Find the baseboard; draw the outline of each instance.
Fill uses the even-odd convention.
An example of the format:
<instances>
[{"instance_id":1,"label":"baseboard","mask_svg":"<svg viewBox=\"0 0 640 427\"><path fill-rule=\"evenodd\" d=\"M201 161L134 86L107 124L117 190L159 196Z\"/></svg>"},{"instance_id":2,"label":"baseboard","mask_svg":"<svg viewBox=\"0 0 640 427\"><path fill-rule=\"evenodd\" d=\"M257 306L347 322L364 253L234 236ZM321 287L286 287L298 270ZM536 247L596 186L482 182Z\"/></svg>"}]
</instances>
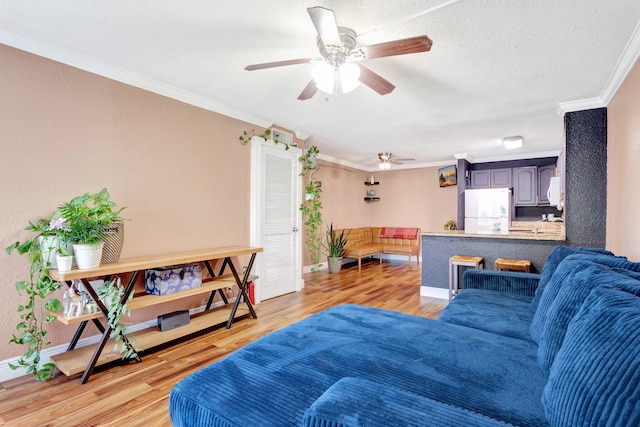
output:
<instances>
[{"instance_id":1,"label":"baseboard","mask_svg":"<svg viewBox=\"0 0 640 427\"><path fill-rule=\"evenodd\" d=\"M17 365L20 356L16 357L0 361L0 382L6 381L27 375L26 370L21 368L16 370L11 369L9 364ZM52 356L63 353L67 350L69 343L66 343L55 346L46 348L41 351L41 364L45 364L50 362ZM127 326L127 332L133 334L138 331L152 327L157 326L157 319L152 319L138 324ZM76 347L77 348L95 344L99 342L101 335L97 334L92 336L80 339ZM189 310L191 315L204 311L205 306L201 306ZM222 306L223 302L212 303L212 308ZM230 298L229 302L235 301L235 298Z\"/></svg>"},{"instance_id":2,"label":"baseboard","mask_svg":"<svg viewBox=\"0 0 640 427\"><path fill-rule=\"evenodd\" d=\"M424 286L421 286L420 292L420 296L422 296L440 299L449 300L449 293L448 288L440 288Z\"/></svg>"},{"instance_id":3,"label":"baseboard","mask_svg":"<svg viewBox=\"0 0 640 427\"><path fill-rule=\"evenodd\" d=\"M321 270L328 269L328 263L324 262L326 263L321 263L310 265L304 266L303 269L303 274L306 274Z\"/></svg>"},{"instance_id":4,"label":"baseboard","mask_svg":"<svg viewBox=\"0 0 640 427\"><path fill-rule=\"evenodd\" d=\"M303 267L303 274L307 274L316 271L328 269L328 263L323 263L308 265ZM396 261L401 261L408 262L408 255L392 254L383 254L383 260ZM353 258L345 258L345 261L343 261L343 265L349 264L355 262L357 263L357 259ZM420 256L418 256L417 259L418 265L420 262ZM376 254L373 258L377 258ZM412 258L412 264L413 262L413 256Z\"/></svg>"}]
</instances>

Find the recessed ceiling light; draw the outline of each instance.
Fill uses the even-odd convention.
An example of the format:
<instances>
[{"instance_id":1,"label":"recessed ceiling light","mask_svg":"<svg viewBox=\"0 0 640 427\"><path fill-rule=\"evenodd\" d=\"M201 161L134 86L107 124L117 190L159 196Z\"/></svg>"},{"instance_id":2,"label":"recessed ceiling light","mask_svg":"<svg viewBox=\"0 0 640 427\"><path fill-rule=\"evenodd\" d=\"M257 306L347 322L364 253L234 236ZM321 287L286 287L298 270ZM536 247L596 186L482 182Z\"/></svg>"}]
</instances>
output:
<instances>
[{"instance_id":1,"label":"recessed ceiling light","mask_svg":"<svg viewBox=\"0 0 640 427\"><path fill-rule=\"evenodd\" d=\"M523 146L523 141L521 136L510 136L512 137L507 137L503 139L503 143L506 149L514 149L519 148Z\"/></svg>"}]
</instances>

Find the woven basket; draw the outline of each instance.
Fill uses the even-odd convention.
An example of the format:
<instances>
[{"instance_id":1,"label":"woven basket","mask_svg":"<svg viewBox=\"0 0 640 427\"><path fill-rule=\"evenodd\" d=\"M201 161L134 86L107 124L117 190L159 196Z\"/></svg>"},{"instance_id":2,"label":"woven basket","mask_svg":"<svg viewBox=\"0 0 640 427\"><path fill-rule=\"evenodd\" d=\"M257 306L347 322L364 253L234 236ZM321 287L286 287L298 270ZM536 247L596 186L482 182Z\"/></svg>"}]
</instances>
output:
<instances>
[{"instance_id":1,"label":"woven basket","mask_svg":"<svg viewBox=\"0 0 640 427\"><path fill-rule=\"evenodd\" d=\"M124 223L120 222L121 223L115 223L104 233L103 238L104 243L103 252L101 260L101 264L115 263L119 260L123 245L124 239Z\"/></svg>"}]
</instances>

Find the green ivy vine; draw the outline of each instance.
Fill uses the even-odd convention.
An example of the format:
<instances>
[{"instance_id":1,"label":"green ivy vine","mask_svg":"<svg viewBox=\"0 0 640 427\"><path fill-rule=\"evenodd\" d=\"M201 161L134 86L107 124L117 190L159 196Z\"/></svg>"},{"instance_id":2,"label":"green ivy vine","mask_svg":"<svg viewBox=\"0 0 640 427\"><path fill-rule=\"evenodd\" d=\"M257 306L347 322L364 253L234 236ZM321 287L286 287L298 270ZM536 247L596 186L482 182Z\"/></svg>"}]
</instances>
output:
<instances>
[{"instance_id":1,"label":"green ivy vine","mask_svg":"<svg viewBox=\"0 0 640 427\"><path fill-rule=\"evenodd\" d=\"M317 146L312 145L300 156L299 160L302 164L302 171L300 175L309 178L305 187L305 197L299 208L303 216L305 226L306 238L305 242L310 253L312 265L318 264L321 254L323 233L322 228L322 217L321 213L322 205L321 199L322 185L322 181L314 179L318 169L317 164L317 157L319 150ZM239 138L239 142L245 145L250 141L253 136L258 136L268 140L272 132L268 128L261 134L257 134L253 128L251 131L243 131ZM276 144L280 143L285 145L285 151L291 147L287 144L276 141L272 141Z\"/></svg>"},{"instance_id":2,"label":"green ivy vine","mask_svg":"<svg viewBox=\"0 0 640 427\"><path fill-rule=\"evenodd\" d=\"M24 368L28 374L34 374L38 380L42 381L51 377L55 365L51 363L41 364L41 350L50 343L47 337L48 333L45 329L45 324L53 321L57 318L46 311L57 311L62 309L62 303L56 298L47 299L60 288L60 284L52 279L49 274L50 262L42 258L41 241L40 237L50 235L49 220L41 219L34 223L29 221L29 226L24 229L36 233L35 237L22 243L16 242L5 249L9 254L15 251L20 254L28 254L30 269L29 280L16 282L15 286L20 295L26 293L28 303L19 305L17 310L20 315L20 320L16 327L18 333L13 335L9 342L15 344L28 346L26 352L18 359L17 364L9 363L9 367L14 370Z\"/></svg>"},{"instance_id":3,"label":"green ivy vine","mask_svg":"<svg viewBox=\"0 0 640 427\"><path fill-rule=\"evenodd\" d=\"M105 280L96 293L108 309L107 318L108 326L112 328L115 344L112 351L117 351L120 345L120 353L123 353L123 359L132 358L139 360L137 349L133 345L134 337L127 338L125 335L127 327L121 324L121 317L124 315L130 316L130 311L122 300L125 290L121 283L120 277L113 280ZM129 296L128 301L133 298L133 292Z\"/></svg>"},{"instance_id":4,"label":"green ivy vine","mask_svg":"<svg viewBox=\"0 0 640 427\"><path fill-rule=\"evenodd\" d=\"M302 164L302 177L308 177L308 181L305 187L305 196L300 208L305 222L306 242L311 258L312 264L317 264L320 259L323 233L322 228L322 217L321 213L322 205L321 197L322 189L322 181L314 179L318 169L316 156L319 154L319 150L315 145L311 145L299 159Z\"/></svg>"}]
</instances>

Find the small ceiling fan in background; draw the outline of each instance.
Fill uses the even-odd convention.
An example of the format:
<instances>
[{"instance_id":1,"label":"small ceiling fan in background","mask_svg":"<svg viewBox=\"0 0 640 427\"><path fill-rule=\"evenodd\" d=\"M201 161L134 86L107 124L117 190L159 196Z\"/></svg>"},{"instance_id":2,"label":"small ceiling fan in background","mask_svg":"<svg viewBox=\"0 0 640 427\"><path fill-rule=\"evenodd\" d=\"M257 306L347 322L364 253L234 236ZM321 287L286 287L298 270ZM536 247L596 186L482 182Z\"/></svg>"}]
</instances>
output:
<instances>
[{"instance_id":1,"label":"small ceiling fan in background","mask_svg":"<svg viewBox=\"0 0 640 427\"><path fill-rule=\"evenodd\" d=\"M379 168L383 170L390 169L392 164L403 164L408 161L415 161L415 158L393 158L391 152L383 152L378 154L378 162L370 164L373 165L378 164Z\"/></svg>"},{"instance_id":2,"label":"small ceiling fan in background","mask_svg":"<svg viewBox=\"0 0 640 427\"><path fill-rule=\"evenodd\" d=\"M244 69L250 71L292 65L309 63L314 64L313 78L298 97L299 101L312 98L319 89L330 94L339 91L346 93L354 89L360 82L382 95L390 93L396 88L393 84L360 63L362 60L430 51L433 42L425 35L366 46L356 46L356 32L350 28L338 27L333 10L318 6L307 9L318 34L317 43L321 58L304 58L249 65Z\"/></svg>"}]
</instances>

